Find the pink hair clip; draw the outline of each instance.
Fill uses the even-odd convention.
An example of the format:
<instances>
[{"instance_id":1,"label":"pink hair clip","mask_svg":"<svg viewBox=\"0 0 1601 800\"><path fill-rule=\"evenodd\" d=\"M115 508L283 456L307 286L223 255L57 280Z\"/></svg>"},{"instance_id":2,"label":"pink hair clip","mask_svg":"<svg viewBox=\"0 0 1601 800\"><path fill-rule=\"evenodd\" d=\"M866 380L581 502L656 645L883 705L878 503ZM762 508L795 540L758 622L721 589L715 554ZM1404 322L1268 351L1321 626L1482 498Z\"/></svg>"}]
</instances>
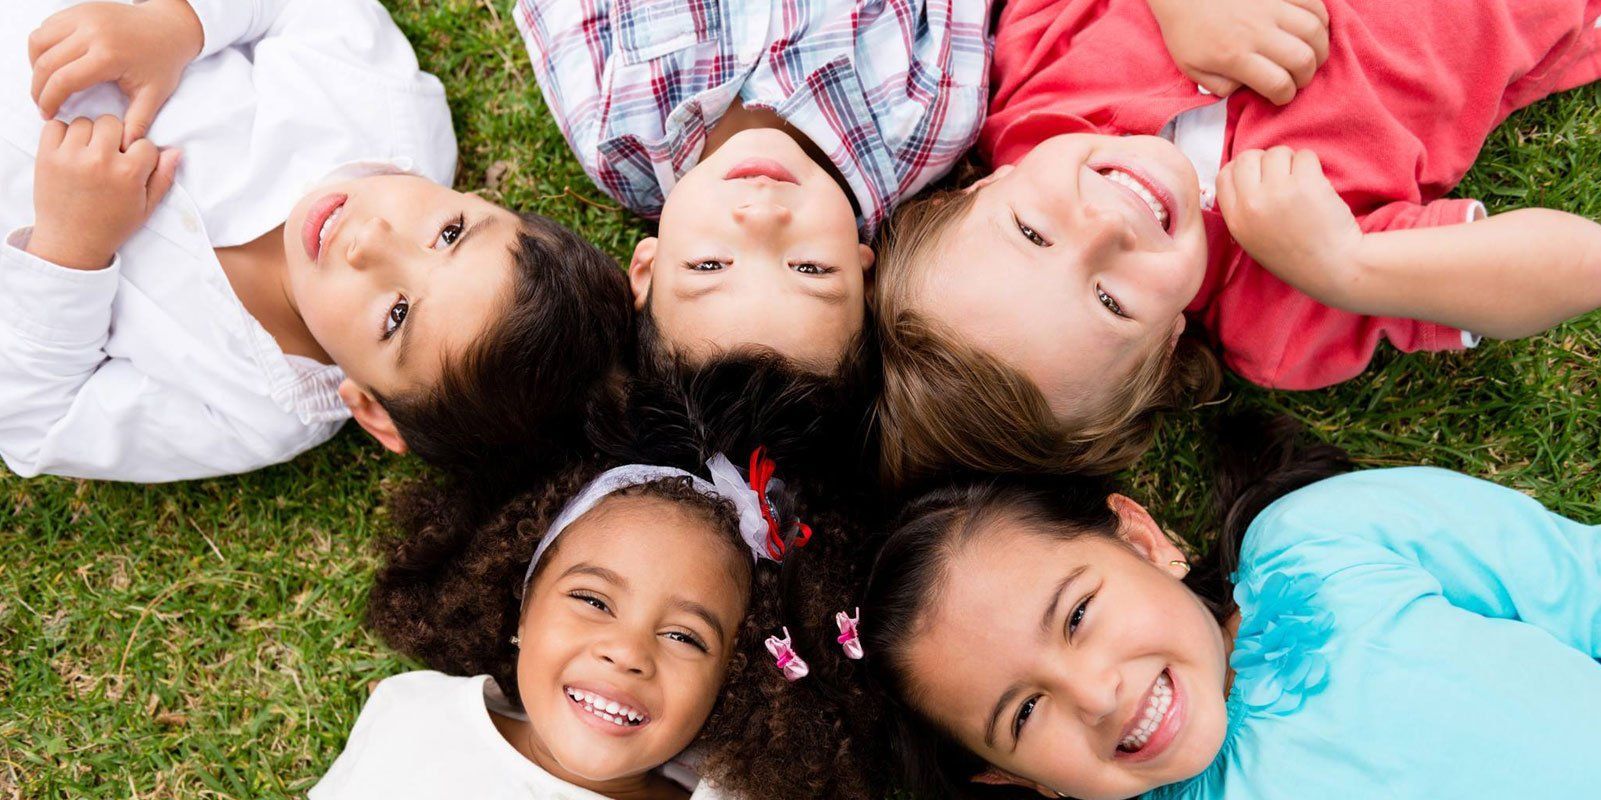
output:
<instances>
[{"instance_id":1,"label":"pink hair clip","mask_svg":"<svg viewBox=\"0 0 1601 800\"><path fill-rule=\"evenodd\" d=\"M860 618L860 610L856 608L853 615L848 615L842 611L836 613L835 621L840 631L837 641L841 644L848 659L857 660L863 659L864 651L858 635L858 626Z\"/></svg>"},{"instance_id":2,"label":"pink hair clip","mask_svg":"<svg viewBox=\"0 0 1601 800\"><path fill-rule=\"evenodd\" d=\"M783 637L771 636L766 639L765 644L769 652L775 657L777 667L788 681L793 682L805 677L809 672L809 666L793 649L790 634L785 626L783 630Z\"/></svg>"}]
</instances>

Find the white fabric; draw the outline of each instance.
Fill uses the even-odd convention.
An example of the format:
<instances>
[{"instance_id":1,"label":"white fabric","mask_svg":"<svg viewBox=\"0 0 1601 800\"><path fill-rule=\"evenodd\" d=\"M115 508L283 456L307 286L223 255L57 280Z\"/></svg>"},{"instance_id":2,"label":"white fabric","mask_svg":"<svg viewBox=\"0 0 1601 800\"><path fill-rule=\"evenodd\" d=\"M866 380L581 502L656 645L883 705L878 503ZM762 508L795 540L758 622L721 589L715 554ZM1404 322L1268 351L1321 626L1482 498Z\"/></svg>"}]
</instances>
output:
<instances>
[{"instance_id":1,"label":"white fabric","mask_svg":"<svg viewBox=\"0 0 1601 800\"><path fill-rule=\"evenodd\" d=\"M1227 100L1222 98L1216 102L1180 113L1159 132L1161 136L1172 141L1191 163L1197 174L1200 186L1200 199L1204 209L1213 209L1216 198L1216 184L1221 166L1227 127Z\"/></svg>"},{"instance_id":2,"label":"white fabric","mask_svg":"<svg viewBox=\"0 0 1601 800\"><path fill-rule=\"evenodd\" d=\"M701 494L729 500L736 506L742 538L750 549L754 560L769 558L765 546L766 526L755 490L749 487L741 473L726 457L719 453L707 462L712 478L710 482L684 470L671 467L637 464L624 465L610 469L595 478L564 506L536 548L525 573L524 586L531 580L541 559L562 533L609 495L625 489L665 478L682 477L688 479L695 490Z\"/></svg>"},{"instance_id":3,"label":"white fabric","mask_svg":"<svg viewBox=\"0 0 1601 800\"><path fill-rule=\"evenodd\" d=\"M486 676L466 678L419 670L382 680L368 700L352 730L344 751L309 794L311 800L450 800L607 800L598 794L557 779L518 752L495 728L486 704L495 684ZM691 800L726 800L726 796L704 781L694 788Z\"/></svg>"},{"instance_id":4,"label":"white fabric","mask_svg":"<svg viewBox=\"0 0 1601 800\"><path fill-rule=\"evenodd\" d=\"M25 477L45 473L91 478L155 482L242 472L287 460L332 436L349 414L334 392L343 375L334 367L292 361L239 303L213 250L250 242L281 224L308 187L343 163L360 160L406 163L430 179L449 184L455 168L455 142L442 85L419 69L409 43L376 0L192 0L205 32L204 56L189 66L178 89L155 120L149 136L159 146L180 146L185 153L175 187L107 269L86 272L60 268L22 252L33 223L34 156L42 123L31 99L26 37L46 16L77 3L70 0L6 0L0 19L0 232L9 231L0 247L0 455L11 470ZM127 100L109 83L78 94L63 107L60 119L123 113Z\"/></svg>"}]
</instances>

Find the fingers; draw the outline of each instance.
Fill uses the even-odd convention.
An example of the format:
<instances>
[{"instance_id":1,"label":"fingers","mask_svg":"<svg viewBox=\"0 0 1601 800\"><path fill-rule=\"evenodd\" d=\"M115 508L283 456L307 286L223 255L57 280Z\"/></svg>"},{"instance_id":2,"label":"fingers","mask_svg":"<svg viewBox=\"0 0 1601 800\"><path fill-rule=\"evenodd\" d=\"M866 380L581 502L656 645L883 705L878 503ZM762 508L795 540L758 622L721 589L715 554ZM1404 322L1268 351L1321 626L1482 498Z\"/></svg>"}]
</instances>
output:
<instances>
[{"instance_id":1,"label":"fingers","mask_svg":"<svg viewBox=\"0 0 1601 800\"><path fill-rule=\"evenodd\" d=\"M1291 148L1283 146L1276 146L1266 151L1261 158L1260 174L1267 180L1278 180L1291 174L1294 152Z\"/></svg>"},{"instance_id":2,"label":"fingers","mask_svg":"<svg viewBox=\"0 0 1601 800\"><path fill-rule=\"evenodd\" d=\"M120 152L122 147L123 122L117 117L112 115L103 115L93 122L88 143L88 147L108 155Z\"/></svg>"},{"instance_id":3,"label":"fingers","mask_svg":"<svg viewBox=\"0 0 1601 800\"><path fill-rule=\"evenodd\" d=\"M88 48L85 43L70 39L59 43L31 59L33 70L30 91L30 95L37 105L46 84L52 76L62 68L82 57Z\"/></svg>"},{"instance_id":4,"label":"fingers","mask_svg":"<svg viewBox=\"0 0 1601 800\"><path fill-rule=\"evenodd\" d=\"M60 12L43 21L39 28L30 33L28 39L29 57L30 65L35 64L42 54L53 48L68 36L73 30L72 25L62 23Z\"/></svg>"},{"instance_id":5,"label":"fingers","mask_svg":"<svg viewBox=\"0 0 1601 800\"><path fill-rule=\"evenodd\" d=\"M76 59L52 72L46 77L37 97L37 101L42 114L47 118L53 117L68 98L75 93L104 81L106 77L99 74L99 65L90 55Z\"/></svg>"},{"instance_id":6,"label":"fingers","mask_svg":"<svg viewBox=\"0 0 1601 800\"><path fill-rule=\"evenodd\" d=\"M151 86L145 86L134 92L130 99L130 103L125 116L125 125L123 133L122 146L126 149L146 136L157 114L166 101L168 94Z\"/></svg>"},{"instance_id":7,"label":"fingers","mask_svg":"<svg viewBox=\"0 0 1601 800\"><path fill-rule=\"evenodd\" d=\"M160 152L154 169L147 184L147 208L154 208L174 185L176 172L181 162L182 152L175 148L169 148ZM149 140L139 140L147 145Z\"/></svg>"},{"instance_id":8,"label":"fingers","mask_svg":"<svg viewBox=\"0 0 1601 800\"><path fill-rule=\"evenodd\" d=\"M88 146L93 129L93 121L87 118L79 117L68 124L62 143L62 147L73 148L84 148Z\"/></svg>"},{"instance_id":9,"label":"fingers","mask_svg":"<svg viewBox=\"0 0 1601 800\"><path fill-rule=\"evenodd\" d=\"M40 137L39 150L41 154L53 151L61 147L68 130L67 123L57 120L50 120L42 128Z\"/></svg>"},{"instance_id":10,"label":"fingers","mask_svg":"<svg viewBox=\"0 0 1601 800\"><path fill-rule=\"evenodd\" d=\"M1306 10L1316 16L1325 31L1329 26L1330 22L1330 18L1323 0L1287 0L1292 4Z\"/></svg>"},{"instance_id":11,"label":"fingers","mask_svg":"<svg viewBox=\"0 0 1601 800\"><path fill-rule=\"evenodd\" d=\"M1250 53L1242 59L1236 75L1240 82L1276 105L1284 105L1293 98L1297 90L1297 84L1289 72L1261 53Z\"/></svg>"},{"instance_id":12,"label":"fingers","mask_svg":"<svg viewBox=\"0 0 1601 800\"><path fill-rule=\"evenodd\" d=\"M1318 17L1315 13L1297 5L1284 5L1279 8L1277 23L1279 28L1305 43L1313 50L1317 67L1327 61L1329 54L1329 32L1326 21Z\"/></svg>"},{"instance_id":13,"label":"fingers","mask_svg":"<svg viewBox=\"0 0 1601 800\"><path fill-rule=\"evenodd\" d=\"M1268 33L1260 45L1260 52L1290 76L1296 89L1303 88L1310 84L1319 65L1315 50L1311 45L1288 32L1280 29L1275 29Z\"/></svg>"},{"instance_id":14,"label":"fingers","mask_svg":"<svg viewBox=\"0 0 1601 800\"><path fill-rule=\"evenodd\" d=\"M1218 97L1228 97L1240 87L1240 83L1224 76L1215 73L1196 70L1190 77L1201 87L1211 94Z\"/></svg>"},{"instance_id":15,"label":"fingers","mask_svg":"<svg viewBox=\"0 0 1601 800\"><path fill-rule=\"evenodd\" d=\"M1295 152L1291 169L1292 173L1298 176L1309 176L1314 175L1322 177L1323 173L1320 160L1314 150L1300 150Z\"/></svg>"}]
</instances>

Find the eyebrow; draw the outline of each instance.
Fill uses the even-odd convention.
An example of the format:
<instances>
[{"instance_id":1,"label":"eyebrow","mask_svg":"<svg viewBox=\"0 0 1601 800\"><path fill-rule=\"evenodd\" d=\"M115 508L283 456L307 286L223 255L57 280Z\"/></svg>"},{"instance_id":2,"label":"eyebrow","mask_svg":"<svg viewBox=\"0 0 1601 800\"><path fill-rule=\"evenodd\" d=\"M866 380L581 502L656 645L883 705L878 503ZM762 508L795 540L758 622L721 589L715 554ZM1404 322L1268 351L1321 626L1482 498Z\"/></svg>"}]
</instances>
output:
<instances>
[{"instance_id":1,"label":"eyebrow","mask_svg":"<svg viewBox=\"0 0 1601 800\"><path fill-rule=\"evenodd\" d=\"M486 215L473 222L451 248L448 258L454 259L456 255L476 233L498 223L498 219L491 215Z\"/></svg>"},{"instance_id":2,"label":"eyebrow","mask_svg":"<svg viewBox=\"0 0 1601 800\"><path fill-rule=\"evenodd\" d=\"M684 598L674 597L671 606L676 609L687 612L702 619L713 631L719 640L726 640L726 632L724 627L712 612L704 605Z\"/></svg>"},{"instance_id":3,"label":"eyebrow","mask_svg":"<svg viewBox=\"0 0 1601 800\"><path fill-rule=\"evenodd\" d=\"M617 572L597 565L586 563L579 563L567 569L559 576L563 578L574 575L589 575L611 583L625 590L628 588L628 582Z\"/></svg>"},{"instance_id":4,"label":"eyebrow","mask_svg":"<svg viewBox=\"0 0 1601 800\"><path fill-rule=\"evenodd\" d=\"M1063 600L1072 584L1087 570L1088 565L1079 565L1057 583L1040 619L1039 628L1042 636L1048 635ZM1011 700L1023 690L1023 683L1017 682L1009 686L995 704L986 726L984 739L987 747L994 748L996 731L1002 712L1010 705Z\"/></svg>"}]
</instances>

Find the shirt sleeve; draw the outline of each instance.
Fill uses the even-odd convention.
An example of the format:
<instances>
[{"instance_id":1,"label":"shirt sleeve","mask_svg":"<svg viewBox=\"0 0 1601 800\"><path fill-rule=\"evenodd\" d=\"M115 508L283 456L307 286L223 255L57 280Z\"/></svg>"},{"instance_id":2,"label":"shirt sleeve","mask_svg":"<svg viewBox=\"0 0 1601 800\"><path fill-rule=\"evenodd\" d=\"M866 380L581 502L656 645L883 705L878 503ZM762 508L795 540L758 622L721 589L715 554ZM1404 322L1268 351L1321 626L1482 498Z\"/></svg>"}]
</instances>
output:
<instances>
[{"instance_id":1,"label":"shirt sleeve","mask_svg":"<svg viewBox=\"0 0 1601 800\"><path fill-rule=\"evenodd\" d=\"M1431 467L1365 471L1324 481L1290 495L1269 507L1251 526L1242 560L1252 574L1311 567L1328 575L1347 570L1399 568L1399 579L1423 595L1440 595L1454 606L1488 617L1529 622L1593 658L1601 658L1601 526L1585 525L1559 515L1519 492L1463 475Z\"/></svg>"},{"instance_id":2,"label":"shirt sleeve","mask_svg":"<svg viewBox=\"0 0 1601 800\"><path fill-rule=\"evenodd\" d=\"M233 45L250 43L263 37L284 8L296 0L188 0L201 24L203 32L203 45L199 57L206 57Z\"/></svg>"},{"instance_id":3,"label":"shirt sleeve","mask_svg":"<svg viewBox=\"0 0 1601 800\"><path fill-rule=\"evenodd\" d=\"M533 67L536 80L552 117L586 173L604 190L634 210L650 205L632 197L630 181L623 177L603 174L600 141L606 103L603 88L612 44L609 0L519 0L513 13Z\"/></svg>"},{"instance_id":4,"label":"shirt sleeve","mask_svg":"<svg viewBox=\"0 0 1601 800\"><path fill-rule=\"evenodd\" d=\"M48 263L24 251L29 228L13 233L0 248L0 456L12 471L23 477L50 474L84 478L155 482L233 474L284 461L325 440L336 428L335 424L304 426L285 415L295 435L286 439L281 432L267 432L204 402L188 391L153 379L127 358L113 358L105 352L119 280L120 258L104 270L77 271Z\"/></svg>"}]
</instances>

